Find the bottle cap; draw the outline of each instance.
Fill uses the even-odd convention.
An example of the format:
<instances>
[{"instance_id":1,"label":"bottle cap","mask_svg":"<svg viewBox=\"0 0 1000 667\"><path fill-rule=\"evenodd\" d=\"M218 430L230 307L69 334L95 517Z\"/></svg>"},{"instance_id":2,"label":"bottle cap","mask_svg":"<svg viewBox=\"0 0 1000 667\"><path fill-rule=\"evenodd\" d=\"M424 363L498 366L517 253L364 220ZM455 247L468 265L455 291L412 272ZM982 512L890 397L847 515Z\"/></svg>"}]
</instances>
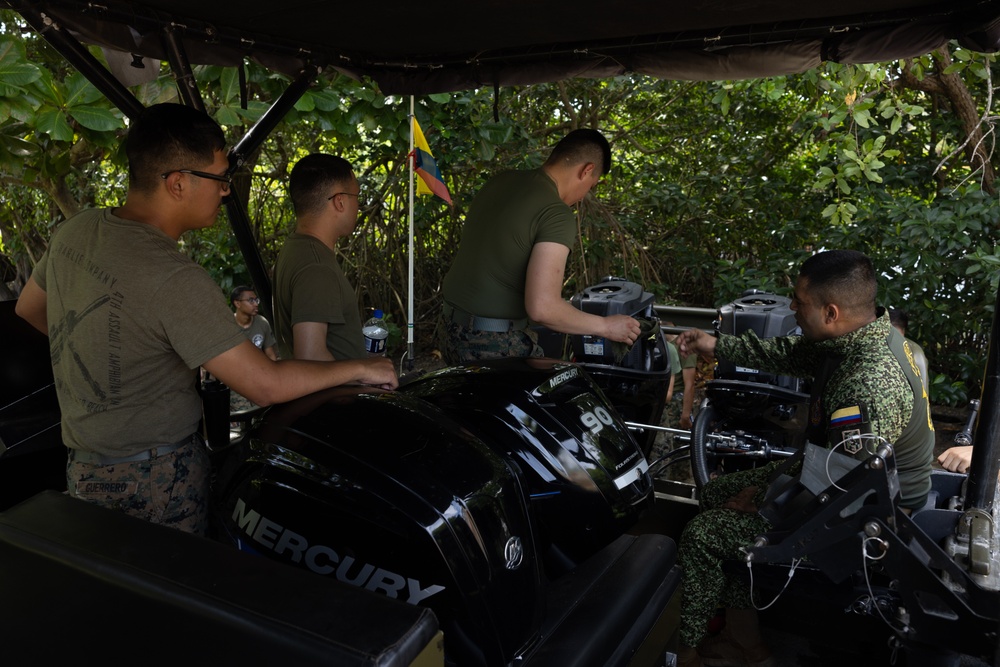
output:
<instances>
[{"instance_id":1,"label":"bottle cap","mask_svg":"<svg viewBox=\"0 0 1000 667\"><path fill-rule=\"evenodd\" d=\"M380 309L375 309L373 316L376 319L382 319L383 317L383 311Z\"/></svg>"}]
</instances>

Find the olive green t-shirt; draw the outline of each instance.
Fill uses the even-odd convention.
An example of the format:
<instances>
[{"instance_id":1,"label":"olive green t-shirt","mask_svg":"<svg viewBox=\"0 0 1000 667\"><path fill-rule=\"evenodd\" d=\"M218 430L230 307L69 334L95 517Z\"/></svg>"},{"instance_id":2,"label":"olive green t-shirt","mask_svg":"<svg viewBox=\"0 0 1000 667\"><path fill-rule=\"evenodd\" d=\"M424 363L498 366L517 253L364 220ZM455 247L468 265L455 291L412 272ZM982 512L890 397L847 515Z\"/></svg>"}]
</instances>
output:
<instances>
[{"instance_id":1,"label":"olive green t-shirt","mask_svg":"<svg viewBox=\"0 0 1000 667\"><path fill-rule=\"evenodd\" d=\"M443 298L450 304L477 316L507 319L521 319L527 316L524 300L527 267L534 244L541 242L556 242L571 248L577 236L576 219L571 209L561 200L555 183L542 169L527 171L511 171L502 173L490 180L473 200L464 228L460 247L443 283Z\"/></svg>"},{"instance_id":2,"label":"olive green t-shirt","mask_svg":"<svg viewBox=\"0 0 1000 667\"><path fill-rule=\"evenodd\" d=\"M301 322L327 323L326 347L336 360L361 359L367 356L356 295L338 263L334 252L316 238L308 235L293 233L288 238L279 254L275 269L274 302L275 330L280 358L293 359L292 327Z\"/></svg>"},{"instance_id":3,"label":"olive green t-shirt","mask_svg":"<svg viewBox=\"0 0 1000 667\"><path fill-rule=\"evenodd\" d=\"M274 346L276 342L272 329L268 321L262 315L255 315L248 328L242 329L246 338L252 342L258 349L266 350Z\"/></svg>"},{"instance_id":4,"label":"olive green t-shirt","mask_svg":"<svg viewBox=\"0 0 1000 667\"><path fill-rule=\"evenodd\" d=\"M680 392L684 390L683 377L683 370L697 367L697 354L689 354L682 359L676 341L668 341L668 350L671 362L671 370L675 378L675 392Z\"/></svg>"},{"instance_id":5,"label":"olive green t-shirt","mask_svg":"<svg viewBox=\"0 0 1000 667\"><path fill-rule=\"evenodd\" d=\"M62 437L65 445L111 456L127 456L152 447L177 442L197 430L203 407L196 389L197 367L246 340L235 322L222 294L205 270L177 250L177 242L153 226L113 216L109 210L95 209L81 212L60 226L32 276L45 293L51 358L62 419Z\"/></svg>"}]
</instances>

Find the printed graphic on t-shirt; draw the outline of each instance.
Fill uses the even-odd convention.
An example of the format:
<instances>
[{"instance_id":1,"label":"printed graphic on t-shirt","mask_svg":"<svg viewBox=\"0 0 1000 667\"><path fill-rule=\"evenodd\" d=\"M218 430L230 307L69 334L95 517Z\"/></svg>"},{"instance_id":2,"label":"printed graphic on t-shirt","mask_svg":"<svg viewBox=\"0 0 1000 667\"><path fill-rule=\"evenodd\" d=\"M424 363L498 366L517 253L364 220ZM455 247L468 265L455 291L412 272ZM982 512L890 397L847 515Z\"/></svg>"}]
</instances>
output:
<instances>
[{"instance_id":1,"label":"printed graphic on t-shirt","mask_svg":"<svg viewBox=\"0 0 1000 667\"><path fill-rule=\"evenodd\" d=\"M82 268L86 274L107 291L93 300L81 311L70 309L66 311L64 317L50 329L51 362L55 368L64 363L71 363L76 367L79 377L90 389L93 400L80 396L79 402L88 413L106 412L111 406L119 405L122 387L122 367L121 312L125 297L116 287L118 280L112 273L67 244L56 242L51 252ZM106 379L94 374L87 364L88 355L77 348L75 342L77 328L84 324L86 319L102 311L107 313L108 362ZM56 374L57 389L62 388L64 377Z\"/></svg>"}]
</instances>

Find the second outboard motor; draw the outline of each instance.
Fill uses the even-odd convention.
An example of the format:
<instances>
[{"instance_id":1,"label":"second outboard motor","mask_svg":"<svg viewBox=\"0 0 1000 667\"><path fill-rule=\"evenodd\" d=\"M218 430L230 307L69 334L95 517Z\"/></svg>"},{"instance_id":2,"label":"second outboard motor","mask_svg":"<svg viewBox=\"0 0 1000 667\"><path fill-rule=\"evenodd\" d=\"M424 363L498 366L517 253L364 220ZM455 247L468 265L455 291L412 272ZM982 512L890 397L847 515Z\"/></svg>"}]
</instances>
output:
<instances>
[{"instance_id":1,"label":"second outboard motor","mask_svg":"<svg viewBox=\"0 0 1000 667\"><path fill-rule=\"evenodd\" d=\"M701 487L714 475L737 471L788 456L802 445L807 420L808 388L805 380L738 366L721 358L715 370L714 378L705 385L706 399L694 423L691 439L691 464L696 484ZM800 334L789 298L749 289L738 299L719 308L716 328L719 333L737 335L752 330L761 338Z\"/></svg>"},{"instance_id":2,"label":"second outboard motor","mask_svg":"<svg viewBox=\"0 0 1000 667\"><path fill-rule=\"evenodd\" d=\"M718 308L717 332L726 334L737 335L752 329L759 338L767 338L801 334L790 306L792 299L752 289L744 292L740 298ZM720 359L715 372L715 379L728 379L771 384L795 391L802 391L803 381L797 378L764 373L754 369L739 367L731 362Z\"/></svg>"}]
</instances>

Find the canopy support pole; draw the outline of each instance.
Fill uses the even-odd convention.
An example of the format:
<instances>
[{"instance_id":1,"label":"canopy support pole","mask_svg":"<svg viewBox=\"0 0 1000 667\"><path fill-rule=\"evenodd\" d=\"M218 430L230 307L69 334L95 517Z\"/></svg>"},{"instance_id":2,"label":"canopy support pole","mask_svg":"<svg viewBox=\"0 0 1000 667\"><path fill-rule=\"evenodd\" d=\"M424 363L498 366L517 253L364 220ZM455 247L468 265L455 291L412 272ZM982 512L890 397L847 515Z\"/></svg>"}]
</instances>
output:
<instances>
[{"instance_id":1,"label":"canopy support pole","mask_svg":"<svg viewBox=\"0 0 1000 667\"><path fill-rule=\"evenodd\" d=\"M204 103L199 90L188 58L182 42L178 37L176 28L171 26L163 29L163 44L178 90L179 94L185 105L201 111L205 111Z\"/></svg>"},{"instance_id":2,"label":"canopy support pole","mask_svg":"<svg viewBox=\"0 0 1000 667\"><path fill-rule=\"evenodd\" d=\"M73 66L78 70L127 117L132 120L136 119L144 110L142 103L105 67L76 39L50 17L30 7L26 3L16 9L33 29L41 36Z\"/></svg>"},{"instance_id":3,"label":"canopy support pole","mask_svg":"<svg viewBox=\"0 0 1000 667\"><path fill-rule=\"evenodd\" d=\"M414 96L410 95L409 127L410 131L409 136L409 224L408 247L408 289L407 352L408 370L412 370L414 362L414 239L414 199L415 195L414 166L415 159L414 152Z\"/></svg>"},{"instance_id":4,"label":"canopy support pole","mask_svg":"<svg viewBox=\"0 0 1000 667\"><path fill-rule=\"evenodd\" d=\"M260 118L229 152L230 174L246 164L248 157L258 149L286 114L310 87L321 70L318 66L311 65L304 68ZM272 287L268 270L264 263L256 240L253 234L247 210L243 202L231 195L225 199L228 218L260 301L260 310L273 323Z\"/></svg>"},{"instance_id":5,"label":"canopy support pole","mask_svg":"<svg viewBox=\"0 0 1000 667\"><path fill-rule=\"evenodd\" d=\"M1000 469L1000 338L1000 290L998 292L989 339L987 365L983 380L980 412L973 438L974 445L970 467L965 502L965 510L980 509L992 516Z\"/></svg>"}]
</instances>

